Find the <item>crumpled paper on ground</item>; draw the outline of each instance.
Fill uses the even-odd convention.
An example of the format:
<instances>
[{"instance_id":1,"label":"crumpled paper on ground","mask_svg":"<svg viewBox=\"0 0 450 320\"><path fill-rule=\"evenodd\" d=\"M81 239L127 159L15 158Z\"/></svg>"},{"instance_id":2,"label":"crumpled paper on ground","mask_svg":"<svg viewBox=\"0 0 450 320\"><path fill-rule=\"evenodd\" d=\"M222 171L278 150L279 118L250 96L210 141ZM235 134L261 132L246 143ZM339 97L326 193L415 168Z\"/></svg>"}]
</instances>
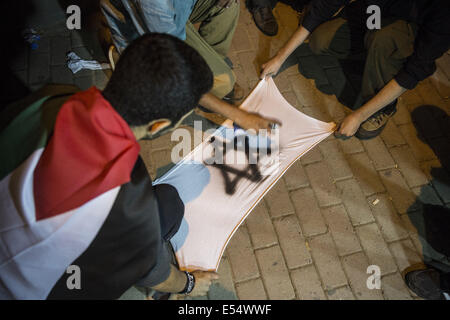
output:
<instances>
[{"instance_id":1,"label":"crumpled paper on ground","mask_svg":"<svg viewBox=\"0 0 450 320\"><path fill-rule=\"evenodd\" d=\"M67 65L71 70L74 74L78 72L83 69L96 70L109 69L111 68L109 64L107 63L101 63L95 60L85 60L80 58L77 54L73 52L69 52L67 55Z\"/></svg>"}]
</instances>

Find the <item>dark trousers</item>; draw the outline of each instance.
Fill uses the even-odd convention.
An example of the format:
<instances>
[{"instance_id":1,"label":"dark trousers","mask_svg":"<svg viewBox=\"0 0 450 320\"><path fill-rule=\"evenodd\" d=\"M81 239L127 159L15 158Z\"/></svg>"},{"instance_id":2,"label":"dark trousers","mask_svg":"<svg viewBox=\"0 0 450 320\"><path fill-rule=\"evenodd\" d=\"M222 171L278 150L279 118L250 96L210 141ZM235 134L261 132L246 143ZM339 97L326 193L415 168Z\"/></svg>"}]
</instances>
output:
<instances>
[{"instance_id":1,"label":"dark trousers","mask_svg":"<svg viewBox=\"0 0 450 320\"><path fill-rule=\"evenodd\" d=\"M313 31L310 37L309 46L314 53L324 55L331 55L341 59L365 59L365 65L363 74L360 94L353 108L357 109L379 92L401 69L409 56L413 53L414 47L414 41L417 29L416 25L402 20L386 19L382 22L382 27L378 30L369 30L364 26L357 27L347 21L345 18L337 17L322 24ZM395 107L394 103L381 110L387 112L392 112Z\"/></svg>"}]
</instances>

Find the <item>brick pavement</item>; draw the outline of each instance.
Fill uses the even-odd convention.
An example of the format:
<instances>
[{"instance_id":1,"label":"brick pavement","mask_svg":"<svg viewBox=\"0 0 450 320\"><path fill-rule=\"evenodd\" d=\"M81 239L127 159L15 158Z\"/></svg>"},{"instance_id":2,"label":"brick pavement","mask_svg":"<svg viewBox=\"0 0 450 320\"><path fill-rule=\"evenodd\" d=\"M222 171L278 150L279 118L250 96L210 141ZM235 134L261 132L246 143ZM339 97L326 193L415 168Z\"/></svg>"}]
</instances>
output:
<instances>
[{"instance_id":1,"label":"brick pavement","mask_svg":"<svg viewBox=\"0 0 450 320\"><path fill-rule=\"evenodd\" d=\"M442 165L435 151L448 145L449 135L448 125L435 126L426 131L434 149L421 138L410 114L420 105L432 104L450 113L450 54L446 53L438 62L438 69L435 74L401 97L397 113L381 135L374 140L361 142L354 138L344 141L330 137L296 163L274 187L237 231L231 240L219 268L220 280L214 284L208 296L199 299L398 299L419 299L404 286L400 272L411 264L422 260L423 248L417 230L409 214L419 212L418 198L425 202L450 206L450 186L432 178L432 169ZM66 31L61 27L46 32L38 50L28 51L17 59L13 67L16 73L30 88L35 89L47 82L74 83L85 89L94 84L102 89L106 83L108 74L102 71L83 71L73 76L65 66L65 51L71 49L84 58L106 61L97 48L86 45L78 33ZM280 25L277 37L266 37L257 30L249 13L241 6L241 16L230 54L239 83L248 94L258 80L259 66L278 50L297 27L297 14L286 5L278 4L274 11ZM320 83L300 75L295 65L282 72L275 80L280 90L288 101L299 110L324 121L340 121L348 111L334 96L322 93L315 85L326 87L334 76L335 65L331 62ZM166 135L155 140L142 142L142 155L152 176L160 176L170 165L170 137ZM366 269L373 263L381 268L381 290L368 290L366 284L367 276ZM142 299L146 297L132 288L122 299ZM428 123L440 123L434 114L430 114Z\"/></svg>"}]
</instances>

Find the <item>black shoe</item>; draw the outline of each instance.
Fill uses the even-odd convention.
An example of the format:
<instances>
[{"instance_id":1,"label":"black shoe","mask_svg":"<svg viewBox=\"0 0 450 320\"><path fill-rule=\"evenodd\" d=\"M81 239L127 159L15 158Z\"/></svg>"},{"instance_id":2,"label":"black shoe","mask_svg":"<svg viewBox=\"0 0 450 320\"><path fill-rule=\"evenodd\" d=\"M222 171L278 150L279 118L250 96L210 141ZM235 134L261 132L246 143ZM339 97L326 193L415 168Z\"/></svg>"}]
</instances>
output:
<instances>
[{"instance_id":1,"label":"black shoe","mask_svg":"<svg viewBox=\"0 0 450 320\"><path fill-rule=\"evenodd\" d=\"M362 123L355 135L358 139L362 140L366 140L374 138L380 134L386 125L388 121L396 112L396 100L393 104L386 107L372 116Z\"/></svg>"},{"instance_id":2,"label":"black shoe","mask_svg":"<svg viewBox=\"0 0 450 320\"><path fill-rule=\"evenodd\" d=\"M440 273L436 270L432 268L424 267L413 265L405 270L403 273L404 280L408 287L416 294L420 297L427 300L445 300L444 291L440 287Z\"/></svg>"},{"instance_id":3,"label":"black shoe","mask_svg":"<svg viewBox=\"0 0 450 320\"><path fill-rule=\"evenodd\" d=\"M272 12L271 7L256 7L251 9L252 14L255 24L261 32L268 36L275 36L278 32L278 24Z\"/></svg>"}]
</instances>

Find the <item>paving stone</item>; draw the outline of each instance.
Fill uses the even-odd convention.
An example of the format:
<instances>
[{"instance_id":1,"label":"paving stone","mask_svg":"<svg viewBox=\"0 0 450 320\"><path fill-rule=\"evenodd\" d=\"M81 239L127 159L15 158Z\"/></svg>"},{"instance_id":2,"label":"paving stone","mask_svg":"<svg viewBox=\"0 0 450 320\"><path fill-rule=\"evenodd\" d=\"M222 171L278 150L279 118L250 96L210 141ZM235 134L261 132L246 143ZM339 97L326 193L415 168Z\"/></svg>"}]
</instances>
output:
<instances>
[{"instance_id":1,"label":"paving stone","mask_svg":"<svg viewBox=\"0 0 450 320\"><path fill-rule=\"evenodd\" d=\"M416 212L414 213L409 213L401 216L401 218L405 227L408 232L412 242L413 246L415 252L417 252L418 256L423 257L423 247L421 242L419 238L417 227L412 223L411 219L416 219L413 217L421 214L420 212ZM402 270L399 265L400 272Z\"/></svg>"},{"instance_id":2,"label":"paving stone","mask_svg":"<svg viewBox=\"0 0 450 320\"><path fill-rule=\"evenodd\" d=\"M417 90L419 94L422 98L426 104L429 104L437 106L446 109L447 105L445 101L441 98L438 92L434 86L431 83L429 79L425 79L425 80L420 82L417 86Z\"/></svg>"},{"instance_id":3,"label":"paving stone","mask_svg":"<svg viewBox=\"0 0 450 320\"><path fill-rule=\"evenodd\" d=\"M256 260L247 230L241 225L234 234L227 247L227 255L230 261L231 267L232 268L235 282L238 282L253 279L259 277L259 272Z\"/></svg>"},{"instance_id":4,"label":"paving stone","mask_svg":"<svg viewBox=\"0 0 450 320\"><path fill-rule=\"evenodd\" d=\"M449 137L444 136L442 137L427 140L429 141L430 148L431 147L438 155L440 160L444 163L450 163L450 139L447 138Z\"/></svg>"},{"instance_id":5,"label":"paving stone","mask_svg":"<svg viewBox=\"0 0 450 320\"><path fill-rule=\"evenodd\" d=\"M264 204L264 202L260 202L256 207L250 214L246 219L246 223L253 245L255 249L266 247L276 244L278 241L271 219Z\"/></svg>"},{"instance_id":6,"label":"paving stone","mask_svg":"<svg viewBox=\"0 0 450 320\"><path fill-rule=\"evenodd\" d=\"M29 65L30 63L29 72L29 84L40 84L48 82L50 78L50 58L49 53L43 53L31 52L29 58Z\"/></svg>"},{"instance_id":7,"label":"paving stone","mask_svg":"<svg viewBox=\"0 0 450 320\"><path fill-rule=\"evenodd\" d=\"M300 188L309 186L309 181L307 177L304 169L300 161L296 161L287 171L284 175L283 178L285 182L286 186L288 190L292 190Z\"/></svg>"},{"instance_id":8,"label":"paving stone","mask_svg":"<svg viewBox=\"0 0 450 320\"><path fill-rule=\"evenodd\" d=\"M323 107L324 105L323 101L318 100L315 106L309 107L303 107L303 113L315 119L325 122L332 122L333 120L330 114L327 109ZM334 137L333 135L330 135L327 139L331 137L335 138Z\"/></svg>"},{"instance_id":9,"label":"paving stone","mask_svg":"<svg viewBox=\"0 0 450 320\"><path fill-rule=\"evenodd\" d=\"M409 107L407 108L415 107L419 105L422 105L424 102L422 98L419 94L417 89L413 90L408 90L402 94L399 100L403 104L407 106Z\"/></svg>"},{"instance_id":10,"label":"paving stone","mask_svg":"<svg viewBox=\"0 0 450 320\"><path fill-rule=\"evenodd\" d=\"M311 188L305 188L298 190L291 193L291 198L293 202L296 212L298 218L300 222L301 228L303 232L303 235L307 237L327 232L327 228L323 219L316 199L314 193Z\"/></svg>"},{"instance_id":11,"label":"paving stone","mask_svg":"<svg viewBox=\"0 0 450 320\"><path fill-rule=\"evenodd\" d=\"M375 221L366 199L361 189L355 180L356 179L349 179L351 180L340 181L336 183L340 195L343 203L347 211L353 225L358 225L368 223Z\"/></svg>"},{"instance_id":12,"label":"paving stone","mask_svg":"<svg viewBox=\"0 0 450 320\"><path fill-rule=\"evenodd\" d=\"M413 193L417 196L417 200L423 203L437 205L441 205L443 204L441 200L434 189L431 185L423 185L425 186L417 187L412 189Z\"/></svg>"},{"instance_id":13,"label":"paving stone","mask_svg":"<svg viewBox=\"0 0 450 320\"><path fill-rule=\"evenodd\" d=\"M390 275L387 275L381 278L382 291L384 296L386 300L413 300L406 285L404 281L399 273L395 273Z\"/></svg>"},{"instance_id":14,"label":"paving stone","mask_svg":"<svg viewBox=\"0 0 450 320\"><path fill-rule=\"evenodd\" d=\"M324 161L319 162L311 164L306 167L306 172L309 179L312 187L317 198L320 206L328 206L338 204L341 202L337 189L335 185L329 169L327 165Z\"/></svg>"},{"instance_id":15,"label":"paving stone","mask_svg":"<svg viewBox=\"0 0 450 320\"><path fill-rule=\"evenodd\" d=\"M225 255L223 255L218 268L217 272L219 276L219 280L214 280L208 292L208 298L211 300L236 300L237 298L236 292L234 286L231 268L228 257Z\"/></svg>"},{"instance_id":16,"label":"paving stone","mask_svg":"<svg viewBox=\"0 0 450 320\"><path fill-rule=\"evenodd\" d=\"M294 75L288 75L288 78L291 84L293 90L302 106L308 107L315 106L319 105L318 97L315 92L315 88L308 79L304 78L301 74L296 74Z\"/></svg>"},{"instance_id":17,"label":"paving stone","mask_svg":"<svg viewBox=\"0 0 450 320\"><path fill-rule=\"evenodd\" d=\"M382 275L391 273L397 270L397 267L393 258L388 248L376 223L373 223L362 226L356 228L362 246L369 260L370 264L379 266Z\"/></svg>"},{"instance_id":18,"label":"paving stone","mask_svg":"<svg viewBox=\"0 0 450 320\"><path fill-rule=\"evenodd\" d=\"M429 78L433 86L435 87L439 94L442 99L448 99L450 96L450 81L447 77L444 70L439 68L437 68L436 72Z\"/></svg>"},{"instance_id":19,"label":"paving stone","mask_svg":"<svg viewBox=\"0 0 450 320\"><path fill-rule=\"evenodd\" d=\"M277 88L279 88L280 92L284 93L287 92L291 92L292 88L291 89L291 84L286 74L282 73L278 75L274 78L275 85L276 83Z\"/></svg>"},{"instance_id":20,"label":"paving stone","mask_svg":"<svg viewBox=\"0 0 450 320\"><path fill-rule=\"evenodd\" d=\"M350 139L345 140L339 139L339 143L340 143L342 151L346 154L351 154L364 152L365 151L363 146L360 141L360 140L355 137L351 137Z\"/></svg>"},{"instance_id":21,"label":"paving stone","mask_svg":"<svg viewBox=\"0 0 450 320\"><path fill-rule=\"evenodd\" d=\"M347 115L345 111L346 108L340 103L334 95L321 95L322 101L321 107L325 109L326 112L330 115L332 120L336 123L340 123L346 116Z\"/></svg>"},{"instance_id":22,"label":"paving stone","mask_svg":"<svg viewBox=\"0 0 450 320\"><path fill-rule=\"evenodd\" d=\"M387 124L381 133L380 136L387 147L390 148L394 146L397 146L406 144L406 142L404 138L394 122L389 120Z\"/></svg>"},{"instance_id":23,"label":"paving stone","mask_svg":"<svg viewBox=\"0 0 450 320\"><path fill-rule=\"evenodd\" d=\"M258 279L251 280L249 281L236 284L236 288L237 294L240 300L267 300L267 295L266 295L262 281L259 277Z\"/></svg>"},{"instance_id":24,"label":"paving stone","mask_svg":"<svg viewBox=\"0 0 450 320\"><path fill-rule=\"evenodd\" d=\"M419 129L421 137L429 139L440 137L443 135L443 131L441 129L439 125L436 125L436 120L433 113L429 107L424 107L420 109L414 119L414 125L418 131Z\"/></svg>"},{"instance_id":25,"label":"paving stone","mask_svg":"<svg viewBox=\"0 0 450 320\"><path fill-rule=\"evenodd\" d=\"M352 177L352 172L344 155L339 148L339 144L337 140L330 141L326 141L322 142L319 146L330 171L332 176L335 181L345 179Z\"/></svg>"},{"instance_id":26,"label":"paving stone","mask_svg":"<svg viewBox=\"0 0 450 320\"><path fill-rule=\"evenodd\" d=\"M351 290L348 286L329 290L326 292L329 300L355 300L355 298Z\"/></svg>"},{"instance_id":27,"label":"paving stone","mask_svg":"<svg viewBox=\"0 0 450 320\"><path fill-rule=\"evenodd\" d=\"M254 52L240 52L242 53L238 53L238 57L241 64L243 70L248 80L258 80L259 78L258 67L255 62L255 56Z\"/></svg>"},{"instance_id":28,"label":"paving stone","mask_svg":"<svg viewBox=\"0 0 450 320\"><path fill-rule=\"evenodd\" d=\"M436 157L432 149L428 145L418 138L416 129L413 124L406 124L398 127L410 147L415 157L419 161L423 161L435 159Z\"/></svg>"},{"instance_id":29,"label":"paving stone","mask_svg":"<svg viewBox=\"0 0 450 320\"><path fill-rule=\"evenodd\" d=\"M280 179L268 193L266 194L265 199L268 206L271 217L277 217L291 214L295 213L294 208L290 200L288 191L283 180L284 179Z\"/></svg>"},{"instance_id":30,"label":"paving stone","mask_svg":"<svg viewBox=\"0 0 450 320\"><path fill-rule=\"evenodd\" d=\"M295 295L286 265L285 265L281 251L278 246L268 248L259 250L256 251L256 255L261 271L262 278L266 288L269 299L278 299L287 300L294 299Z\"/></svg>"},{"instance_id":31,"label":"paving stone","mask_svg":"<svg viewBox=\"0 0 450 320\"><path fill-rule=\"evenodd\" d=\"M395 169L391 169L389 170L381 171L380 175L385 186L396 208L400 214L406 213L415 202L415 197L409 188L401 174L399 170Z\"/></svg>"},{"instance_id":32,"label":"paving stone","mask_svg":"<svg viewBox=\"0 0 450 320\"><path fill-rule=\"evenodd\" d=\"M421 258L417 252L411 240L407 239L389 244L389 246L397 264L399 271L401 272L411 265L422 262Z\"/></svg>"},{"instance_id":33,"label":"paving stone","mask_svg":"<svg viewBox=\"0 0 450 320\"><path fill-rule=\"evenodd\" d=\"M313 148L313 149L309 151L303 156L302 156L300 160L303 165L305 165L321 161L323 160L323 157L320 151L320 148Z\"/></svg>"},{"instance_id":34,"label":"paving stone","mask_svg":"<svg viewBox=\"0 0 450 320\"><path fill-rule=\"evenodd\" d=\"M364 253L360 252L355 254L344 257L342 261L345 270L348 277L349 283L355 295L356 299L361 300L382 300L383 296L380 289L369 289L367 286L367 281L370 274L367 273L367 269L369 265L369 263Z\"/></svg>"},{"instance_id":35,"label":"paving stone","mask_svg":"<svg viewBox=\"0 0 450 320\"><path fill-rule=\"evenodd\" d=\"M397 106L397 111L393 117L392 118L393 122L397 125L407 124L412 122L410 113L407 106L406 106L404 101L400 98L399 98Z\"/></svg>"},{"instance_id":36,"label":"paving stone","mask_svg":"<svg viewBox=\"0 0 450 320\"><path fill-rule=\"evenodd\" d=\"M325 294L322 288L322 285L320 279L314 266L309 266L302 268L291 271L291 275L294 286L296 290L298 299L303 300L326 300Z\"/></svg>"},{"instance_id":37,"label":"paving stone","mask_svg":"<svg viewBox=\"0 0 450 320\"><path fill-rule=\"evenodd\" d=\"M309 244L312 251L312 255L320 276L323 282L324 288L326 290L332 289L346 284L347 280L342 268L334 243L329 233L317 236L309 240Z\"/></svg>"},{"instance_id":38,"label":"paving stone","mask_svg":"<svg viewBox=\"0 0 450 320\"><path fill-rule=\"evenodd\" d=\"M368 198L372 212L377 222L384 237L388 242L406 238L409 235L401 219L388 196L389 195L383 194L378 194Z\"/></svg>"},{"instance_id":39,"label":"paving stone","mask_svg":"<svg viewBox=\"0 0 450 320\"><path fill-rule=\"evenodd\" d=\"M67 52L71 50L71 41L70 37L66 37L59 36L55 37L52 37L50 41L51 47L51 64L54 65L65 65L66 63L66 58Z\"/></svg>"},{"instance_id":40,"label":"paving stone","mask_svg":"<svg viewBox=\"0 0 450 320\"><path fill-rule=\"evenodd\" d=\"M337 248L338 252L340 256L347 255L361 250L361 246L351 223L348 217L345 208L341 205L337 205L339 206L335 206L322 209L322 213L326 221Z\"/></svg>"},{"instance_id":41,"label":"paving stone","mask_svg":"<svg viewBox=\"0 0 450 320\"><path fill-rule=\"evenodd\" d=\"M294 92L292 91L282 92L283 97L285 98L288 103L299 110L300 110L301 105L297 99L297 98Z\"/></svg>"},{"instance_id":42,"label":"paving stone","mask_svg":"<svg viewBox=\"0 0 450 320\"><path fill-rule=\"evenodd\" d=\"M287 267L291 269L304 266L312 263L311 257L305 242L305 238L304 238L296 216L292 215L291 216L283 217L274 221L274 223L279 239L280 245L286 261Z\"/></svg>"},{"instance_id":43,"label":"paving stone","mask_svg":"<svg viewBox=\"0 0 450 320\"><path fill-rule=\"evenodd\" d=\"M358 183L363 191L364 195L368 196L377 193L383 192L385 189L383 184L369 157L368 157L366 153L359 153L347 157L350 166Z\"/></svg>"},{"instance_id":44,"label":"paving stone","mask_svg":"<svg viewBox=\"0 0 450 320\"><path fill-rule=\"evenodd\" d=\"M244 30L239 31L241 32L235 32L234 37L233 35L232 45L235 51L246 51L253 50L252 43L246 31Z\"/></svg>"},{"instance_id":45,"label":"paving stone","mask_svg":"<svg viewBox=\"0 0 450 320\"><path fill-rule=\"evenodd\" d=\"M403 146L399 147L393 148L390 151L399 168L403 174L404 177L409 186L412 187L424 185L428 183L428 179L420 167L419 163L415 159L413 154L409 146Z\"/></svg>"},{"instance_id":46,"label":"paving stone","mask_svg":"<svg viewBox=\"0 0 450 320\"><path fill-rule=\"evenodd\" d=\"M364 145L370 158L373 162L374 167L378 170L381 170L394 167L395 163L391 156L386 148L385 144L383 142L379 136L375 138L370 140L363 141L363 145Z\"/></svg>"}]
</instances>

